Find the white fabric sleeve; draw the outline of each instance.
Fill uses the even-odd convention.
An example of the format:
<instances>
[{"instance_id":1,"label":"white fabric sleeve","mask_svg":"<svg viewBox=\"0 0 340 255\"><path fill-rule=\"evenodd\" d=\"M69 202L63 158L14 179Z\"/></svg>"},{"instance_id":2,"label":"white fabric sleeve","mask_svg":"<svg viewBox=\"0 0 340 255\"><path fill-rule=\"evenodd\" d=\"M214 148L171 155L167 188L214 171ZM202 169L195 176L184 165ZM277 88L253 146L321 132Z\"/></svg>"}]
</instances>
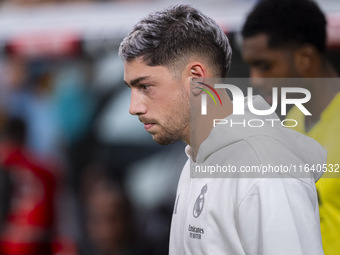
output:
<instances>
[{"instance_id":1,"label":"white fabric sleeve","mask_svg":"<svg viewBox=\"0 0 340 255\"><path fill-rule=\"evenodd\" d=\"M261 180L256 184L239 204L238 209L238 222L240 234L240 238L246 254L255 255L319 255L323 255L319 218L317 197L315 187L299 179L291 178L267 178Z\"/></svg>"}]
</instances>

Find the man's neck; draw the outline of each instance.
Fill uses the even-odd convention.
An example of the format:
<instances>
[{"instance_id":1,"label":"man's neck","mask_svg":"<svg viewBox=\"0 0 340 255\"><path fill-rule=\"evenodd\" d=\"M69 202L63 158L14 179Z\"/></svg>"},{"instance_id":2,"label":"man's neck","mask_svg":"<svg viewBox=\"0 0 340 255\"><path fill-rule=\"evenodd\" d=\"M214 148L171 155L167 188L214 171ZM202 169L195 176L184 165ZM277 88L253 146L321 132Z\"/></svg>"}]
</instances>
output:
<instances>
[{"instance_id":1,"label":"man's neck","mask_svg":"<svg viewBox=\"0 0 340 255\"><path fill-rule=\"evenodd\" d=\"M211 105L208 104L208 110L207 115L201 115L200 109L200 105L199 107L191 105L191 106L198 110L192 113L191 117L190 126L189 144L192 150L192 156L194 161L196 161L196 157L198 153L200 147L203 142L207 139L213 128L214 124L214 120L219 119L223 119L231 115L233 110L233 106L231 101L226 91L224 93L220 93L221 99L223 103L223 106L218 105L216 106L210 101Z\"/></svg>"},{"instance_id":2,"label":"man's neck","mask_svg":"<svg viewBox=\"0 0 340 255\"><path fill-rule=\"evenodd\" d=\"M334 97L340 90L340 82L335 79L328 79L330 80L325 79L322 83L318 82L314 83L310 88L310 93L311 91L312 96L311 100L306 104L307 109L311 112L312 116L306 116L305 121L305 125L306 129L310 129L318 120L323 112L327 107ZM314 78L339 78L338 74L334 68L328 61L323 61L323 67L320 67L318 71L314 76Z\"/></svg>"}]
</instances>

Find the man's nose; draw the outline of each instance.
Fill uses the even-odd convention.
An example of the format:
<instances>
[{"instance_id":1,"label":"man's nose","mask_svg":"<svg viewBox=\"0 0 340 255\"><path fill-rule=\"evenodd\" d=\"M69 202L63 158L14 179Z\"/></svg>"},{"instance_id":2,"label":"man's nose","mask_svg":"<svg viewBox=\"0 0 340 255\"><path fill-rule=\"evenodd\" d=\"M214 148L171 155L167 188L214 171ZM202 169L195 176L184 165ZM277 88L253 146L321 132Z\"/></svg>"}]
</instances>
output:
<instances>
[{"instance_id":1,"label":"man's nose","mask_svg":"<svg viewBox=\"0 0 340 255\"><path fill-rule=\"evenodd\" d=\"M261 74L260 70L257 69L259 68L251 67L250 70L250 78L264 78L264 75Z\"/></svg>"},{"instance_id":2,"label":"man's nose","mask_svg":"<svg viewBox=\"0 0 340 255\"><path fill-rule=\"evenodd\" d=\"M265 80L263 75L261 75L261 72L255 68L251 68L250 71L250 79L252 87L259 88L265 86L264 80Z\"/></svg>"},{"instance_id":3,"label":"man's nose","mask_svg":"<svg viewBox=\"0 0 340 255\"><path fill-rule=\"evenodd\" d=\"M130 104L129 113L132 115L141 115L146 113L146 107L144 103L143 102L142 95L140 95L139 96L138 91L133 91L132 89L131 94L131 100Z\"/></svg>"}]
</instances>

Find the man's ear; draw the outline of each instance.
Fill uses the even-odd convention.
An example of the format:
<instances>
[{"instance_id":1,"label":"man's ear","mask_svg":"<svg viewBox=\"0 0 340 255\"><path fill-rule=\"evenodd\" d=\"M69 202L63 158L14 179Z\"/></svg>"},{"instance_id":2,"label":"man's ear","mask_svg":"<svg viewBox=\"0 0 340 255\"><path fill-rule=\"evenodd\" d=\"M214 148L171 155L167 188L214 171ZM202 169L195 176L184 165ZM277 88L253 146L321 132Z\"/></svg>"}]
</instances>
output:
<instances>
[{"instance_id":1,"label":"man's ear","mask_svg":"<svg viewBox=\"0 0 340 255\"><path fill-rule=\"evenodd\" d=\"M317 64L319 60L318 53L317 49L313 46L309 44L305 44L295 50L294 55L294 57L295 67L301 77L312 77L314 73Z\"/></svg>"},{"instance_id":2,"label":"man's ear","mask_svg":"<svg viewBox=\"0 0 340 255\"><path fill-rule=\"evenodd\" d=\"M198 62L195 62L190 65L190 74L192 77L193 78L198 78L203 79L207 78L207 72L206 68L202 63Z\"/></svg>"},{"instance_id":3,"label":"man's ear","mask_svg":"<svg viewBox=\"0 0 340 255\"><path fill-rule=\"evenodd\" d=\"M197 92L197 94L201 93L203 91L199 89L194 89L195 85L195 84L190 81L196 81L205 82L205 80L208 76L208 71L204 64L201 62L196 61L194 62L190 62L187 66L183 74L186 77L183 77L185 81L187 89L189 89L188 90L190 94L190 89L193 89L193 92Z\"/></svg>"}]
</instances>

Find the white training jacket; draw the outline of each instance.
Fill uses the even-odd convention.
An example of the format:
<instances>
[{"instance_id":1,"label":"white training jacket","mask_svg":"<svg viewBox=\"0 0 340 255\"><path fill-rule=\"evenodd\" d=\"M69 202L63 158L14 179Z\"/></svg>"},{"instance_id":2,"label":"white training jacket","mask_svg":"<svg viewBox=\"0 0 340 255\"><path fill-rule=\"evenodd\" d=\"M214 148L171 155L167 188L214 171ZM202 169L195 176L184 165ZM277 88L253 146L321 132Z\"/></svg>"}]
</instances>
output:
<instances>
[{"instance_id":1,"label":"white training jacket","mask_svg":"<svg viewBox=\"0 0 340 255\"><path fill-rule=\"evenodd\" d=\"M323 254L319 223L318 203L315 184L322 174L317 172L308 172L301 176L290 172L259 175L254 178L241 178L248 175L232 174L230 178L193 178L190 178L190 169L195 176L194 170L197 165L216 166L235 166L239 170L241 166L280 165L289 167L308 164L308 167L326 163L326 151L315 140L287 128L282 127L279 121L273 128L271 122L266 121L265 125L260 128L244 128L239 126L217 125L200 147L195 163L192 158L190 145L186 147L186 153L189 158L183 169L179 182L171 226L170 243L170 255L223 255L227 254L234 255L318 255ZM279 119L275 113L269 116L254 116L245 105L245 116L230 116L224 119L229 120L233 119L240 122L244 119ZM261 96L253 97L253 104L256 109L269 109L268 105ZM279 178L267 178L275 176Z\"/></svg>"}]
</instances>

